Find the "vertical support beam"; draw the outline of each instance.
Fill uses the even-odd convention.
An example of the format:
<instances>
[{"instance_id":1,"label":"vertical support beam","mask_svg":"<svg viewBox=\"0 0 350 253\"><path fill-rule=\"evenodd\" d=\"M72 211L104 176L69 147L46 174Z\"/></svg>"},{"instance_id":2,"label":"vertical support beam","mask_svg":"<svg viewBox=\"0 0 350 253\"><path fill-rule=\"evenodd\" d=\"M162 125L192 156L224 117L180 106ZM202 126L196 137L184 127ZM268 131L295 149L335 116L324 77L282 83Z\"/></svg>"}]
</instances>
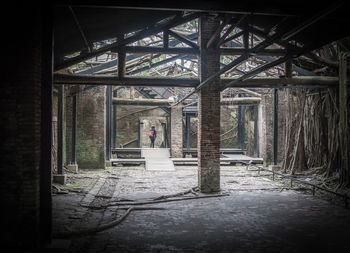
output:
<instances>
[{"instance_id":1,"label":"vertical support beam","mask_svg":"<svg viewBox=\"0 0 350 253\"><path fill-rule=\"evenodd\" d=\"M112 86L107 86L106 91L106 161L107 165L109 166L111 164L107 164L110 162L111 156L111 118L112 92Z\"/></svg>"},{"instance_id":2,"label":"vertical support beam","mask_svg":"<svg viewBox=\"0 0 350 253\"><path fill-rule=\"evenodd\" d=\"M164 30L163 33L163 46L164 48L168 48L169 44L169 34L167 30Z\"/></svg>"},{"instance_id":3,"label":"vertical support beam","mask_svg":"<svg viewBox=\"0 0 350 253\"><path fill-rule=\"evenodd\" d=\"M135 97L135 88L136 87L132 86L130 88L130 99L134 99Z\"/></svg>"},{"instance_id":4,"label":"vertical support beam","mask_svg":"<svg viewBox=\"0 0 350 253\"><path fill-rule=\"evenodd\" d=\"M277 165L278 163L278 89L275 88L274 91L274 111L273 130L273 165Z\"/></svg>"},{"instance_id":5,"label":"vertical support beam","mask_svg":"<svg viewBox=\"0 0 350 253\"><path fill-rule=\"evenodd\" d=\"M247 28L247 27L244 28L247 30L244 30L243 37L243 45L245 50L248 50L249 48L249 32Z\"/></svg>"},{"instance_id":6,"label":"vertical support beam","mask_svg":"<svg viewBox=\"0 0 350 253\"><path fill-rule=\"evenodd\" d=\"M161 147L166 148L167 148L167 144L166 135L167 137L166 128L166 124L165 122L161 122L161 124L163 132L163 142L161 146Z\"/></svg>"},{"instance_id":7,"label":"vertical support beam","mask_svg":"<svg viewBox=\"0 0 350 253\"><path fill-rule=\"evenodd\" d=\"M287 78L291 78L292 76L292 60L289 60L285 62L285 77Z\"/></svg>"},{"instance_id":8,"label":"vertical support beam","mask_svg":"<svg viewBox=\"0 0 350 253\"><path fill-rule=\"evenodd\" d=\"M258 111L258 106L256 103L254 106L254 157L258 157L259 156L258 143L259 134L258 127L258 120L259 116Z\"/></svg>"},{"instance_id":9,"label":"vertical support beam","mask_svg":"<svg viewBox=\"0 0 350 253\"><path fill-rule=\"evenodd\" d=\"M168 138L167 127L167 123L164 123L164 138L165 148L168 148L169 147Z\"/></svg>"},{"instance_id":10,"label":"vertical support beam","mask_svg":"<svg viewBox=\"0 0 350 253\"><path fill-rule=\"evenodd\" d=\"M140 130L141 126L141 123L139 119L138 122L138 134L137 145L139 149L141 146L141 128Z\"/></svg>"},{"instance_id":11,"label":"vertical support beam","mask_svg":"<svg viewBox=\"0 0 350 253\"><path fill-rule=\"evenodd\" d=\"M122 79L125 75L126 67L125 69L125 64L126 54L124 49L123 48L120 48L119 52L118 50L118 75L119 79Z\"/></svg>"},{"instance_id":12,"label":"vertical support beam","mask_svg":"<svg viewBox=\"0 0 350 253\"><path fill-rule=\"evenodd\" d=\"M53 71L53 5L50 3L44 5L44 14L43 19L41 52L42 52L41 59L41 85L40 89L41 93L41 100L40 111L41 109L40 138L40 198L39 224L40 234L40 241L44 244L50 244L52 240L52 159L52 103ZM34 39L37 36L33 36Z\"/></svg>"},{"instance_id":13,"label":"vertical support beam","mask_svg":"<svg viewBox=\"0 0 350 253\"><path fill-rule=\"evenodd\" d=\"M189 114L186 114L186 151L189 152L190 150L190 120L191 118Z\"/></svg>"},{"instance_id":14,"label":"vertical support beam","mask_svg":"<svg viewBox=\"0 0 350 253\"><path fill-rule=\"evenodd\" d=\"M220 191L220 91L219 78L215 78L212 82L203 88L198 93L198 164L198 186L201 192L215 192ZM209 40L217 41L219 34L217 34L217 38L212 38L220 24L219 20L214 16L208 15L200 16L199 23L199 41L200 49L199 66L200 82L202 82L212 75L220 70L220 55L218 49L213 46L206 48Z\"/></svg>"},{"instance_id":15,"label":"vertical support beam","mask_svg":"<svg viewBox=\"0 0 350 253\"><path fill-rule=\"evenodd\" d=\"M58 88L58 114L57 129L58 133L57 135L58 139L57 152L57 174L62 175L64 174L63 169L63 146L64 140L63 142L64 135L63 137L64 113L64 85L60 85Z\"/></svg>"},{"instance_id":16,"label":"vertical support beam","mask_svg":"<svg viewBox=\"0 0 350 253\"><path fill-rule=\"evenodd\" d=\"M114 104L113 102L112 115L112 133L112 147L115 148L116 148L117 131L117 104ZM113 91L113 97L117 97L117 90Z\"/></svg>"},{"instance_id":17,"label":"vertical support beam","mask_svg":"<svg viewBox=\"0 0 350 253\"><path fill-rule=\"evenodd\" d=\"M339 121L340 150L341 158L341 174L340 179L342 186L347 187L350 185L350 122L350 88L347 82L347 67L348 57L350 57L350 54L341 52L339 59L339 112L340 116Z\"/></svg>"},{"instance_id":18,"label":"vertical support beam","mask_svg":"<svg viewBox=\"0 0 350 253\"><path fill-rule=\"evenodd\" d=\"M76 138L77 120L77 95L74 94L72 97L72 139L71 156L71 164L76 164Z\"/></svg>"}]
</instances>

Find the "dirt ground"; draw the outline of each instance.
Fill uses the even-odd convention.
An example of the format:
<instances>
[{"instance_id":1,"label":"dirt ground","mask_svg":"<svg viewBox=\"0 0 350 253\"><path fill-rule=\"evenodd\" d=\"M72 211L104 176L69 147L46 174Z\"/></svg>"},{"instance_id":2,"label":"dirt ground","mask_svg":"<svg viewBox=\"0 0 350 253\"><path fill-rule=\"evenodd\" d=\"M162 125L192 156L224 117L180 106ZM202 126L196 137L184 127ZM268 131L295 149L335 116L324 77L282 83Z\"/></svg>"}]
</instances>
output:
<instances>
[{"instance_id":1,"label":"dirt ground","mask_svg":"<svg viewBox=\"0 0 350 253\"><path fill-rule=\"evenodd\" d=\"M193 197L208 196L197 192L191 192L185 195L168 199L186 198L191 197L192 199L178 201L139 205L144 208L162 208L158 210L134 210L119 224L103 231L82 236L68 233L74 231L82 231L103 226L119 219L124 215L129 207L128 203L152 201L157 197L186 191L197 185L197 167L177 166L175 171L147 171L142 167L111 167L104 171L85 171L79 174L68 174L68 185L54 187L53 206L54 247L60 248L65 252L310 252L310 250L326 250L334 252L347 252L349 248L346 231L350 231L350 211L342 206L340 202L330 201L316 192L316 196L312 196L310 189L296 185L290 188L284 180L273 180L265 173L258 173L253 167L247 170L245 166L222 166L221 174L221 194L226 196L193 199ZM103 207L112 204L116 205Z\"/></svg>"}]
</instances>

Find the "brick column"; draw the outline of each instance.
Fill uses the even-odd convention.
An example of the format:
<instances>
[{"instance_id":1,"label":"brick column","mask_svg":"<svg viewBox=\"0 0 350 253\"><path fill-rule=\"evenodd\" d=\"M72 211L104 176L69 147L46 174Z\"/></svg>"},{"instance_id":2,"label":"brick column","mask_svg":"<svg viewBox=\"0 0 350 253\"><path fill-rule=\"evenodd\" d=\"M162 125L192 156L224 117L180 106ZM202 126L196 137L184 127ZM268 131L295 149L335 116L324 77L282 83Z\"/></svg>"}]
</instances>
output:
<instances>
[{"instance_id":1,"label":"brick column","mask_svg":"<svg viewBox=\"0 0 350 253\"><path fill-rule=\"evenodd\" d=\"M171 153L172 157L182 157L183 155L183 132L182 111L182 105L180 104L171 108Z\"/></svg>"},{"instance_id":2,"label":"brick column","mask_svg":"<svg viewBox=\"0 0 350 253\"><path fill-rule=\"evenodd\" d=\"M49 177L41 179L40 171L43 163L47 161L45 169L49 176L51 172L50 157L42 157L41 148L42 144L41 135L51 137L51 128L43 129L41 125L41 103L45 100L46 109L51 109L51 96L47 97L42 98L42 56L42 33L40 25L40 13L32 9L28 10L29 15L20 8L12 9L10 5L7 11L11 16L18 15L18 22L9 21L3 32L11 38L11 42L7 43L3 49L5 53L3 59L6 63L3 70L2 85L3 89L0 95L1 106L0 125L1 139L0 150L1 154L0 171L0 191L2 211L2 228L4 232L1 241L1 247L5 249L10 247L28 249L28 251L37 247L39 241L40 223L44 222L40 213L41 201L40 180L46 180L47 185L51 186ZM48 205L45 216L50 216L51 210L51 192L48 192L49 196L45 200ZM43 140L49 142L46 151L51 154L51 138ZM49 115L45 126L51 125L51 111L48 111ZM49 94L51 94L51 83L44 83L48 88ZM45 231L49 237L51 231ZM22 43L25 37L27 42Z\"/></svg>"},{"instance_id":3,"label":"brick column","mask_svg":"<svg viewBox=\"0 0 350 253\"><path fill-rule=\"evenodd\" d=\"M208 85L201 89L198 95L198 164L198 185L201 192L215 192L220 190L220 101L219 78ZM217 28L220 21L212 16L207 15L200 18L199 29L199 39L201 51L200 56L200 81L202 82L220 69L220 56L218 50L214 48L206 48L207 43L210 38Z\"/></svg>"},{"instance_id":4,"label":"brick column","mask_svg":"<svg viewBox=\"0 0 350 253\"><path fill-rule=\"evenodd\" d=\"M76 158L80 169L105 169L105 154L106 140L105 133L106 93L106 86L101 86L99 87L82 92L77 95L77 115Z\"/></svg>"}]
</instances>

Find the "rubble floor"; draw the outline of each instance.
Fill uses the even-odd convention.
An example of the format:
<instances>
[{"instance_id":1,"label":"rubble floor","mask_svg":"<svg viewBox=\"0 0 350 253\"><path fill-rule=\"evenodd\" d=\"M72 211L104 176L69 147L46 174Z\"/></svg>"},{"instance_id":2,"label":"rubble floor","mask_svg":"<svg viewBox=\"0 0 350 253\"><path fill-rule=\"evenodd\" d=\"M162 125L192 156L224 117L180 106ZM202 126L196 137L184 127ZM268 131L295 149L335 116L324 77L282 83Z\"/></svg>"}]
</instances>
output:
<instances>
[{"instance_id":1,"label":"rubble floor","mask_svg":"<svg viewBox=\"0 0 350 253\"><path fill-rule=\"evenodd\" d=\"M103 206L113 201L144 201L161 196L185 191L197 185L197 167L177 166L175 171L147 171L142 167L112 167L102 171L86 171L79 174L68 174L67 185L63 187L62 194L53 194L53 219L54 237L53 244L67 252L235 252L307 252L318 250L337 252L349 252L348 232L350 231L350 210L336 203L333 203L318 196L313 196L308 189L295 187L287 190L282 180L275 180L251 168L247 170L245 166L221 166L221 193L226 193L230 196L196 199L147 205L147 207L161 207L165 210L144 210L134 211L119 225L92 235L71 237L66 239L54 238L58 232L84 230L108 223L121 217L126 211L125 206L112 206L102 209L94 209L86 206ZM195 197L192 193L182 197Z\"/></svg>"}]
</instances>

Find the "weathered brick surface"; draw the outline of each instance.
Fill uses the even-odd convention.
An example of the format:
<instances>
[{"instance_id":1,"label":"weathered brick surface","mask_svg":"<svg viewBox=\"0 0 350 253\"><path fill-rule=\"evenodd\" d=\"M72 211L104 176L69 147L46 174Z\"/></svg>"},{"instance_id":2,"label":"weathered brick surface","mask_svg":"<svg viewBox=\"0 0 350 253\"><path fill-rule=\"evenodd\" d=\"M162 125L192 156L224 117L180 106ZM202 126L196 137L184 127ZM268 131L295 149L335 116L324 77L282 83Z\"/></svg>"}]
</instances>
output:
<instances>
[{"instance_id":1,"label":"weathered brick surface","mask_svg":"<svg viewBox=\"0 0 350 253\"><path fill-rule=\"evenodd\" d=\"M183 128L182 109L182 105L180 104L171 108L171 152L172 157L182 157L183 155Z\"/></svg>"},{"instance_id":2,"label":"weathered brick surface","mask_svg":"<svg viewBox=\"0 0 350 253\"><path fill-rule=\"evenodd\" d=\"M26 44L13 35L8 35L11 40L11 45L3 51L10 56L4 59L8 68L4 72L5 77L2 81L3 90L0 94L2 111L0 115L1 125L1 140L0 185L1 205L2 209L1 226L3 230L2 241L2 247L13 246L20 247L35 246L38 241L39 217L39 174L40 152L40 131L51 131L51 129L40 129L41 115L41 30L34 28L38 21L38 15L33 12L33 16L27 24L22 24L20 29L9 26L26 39ZM19 32L23 29L23 33Z\"/></svg>"},{"instance_id":3,"label":"weathered brick surface","mask_svg":"<svg viewBox=\"0 0 350 253\"><path fill-rule=\"evenodd\" d=\"M218 78L201 90L198 95L198 163L198 186L202 192L212 192L220 190L220 94L218 80ZM199 38L201 50L200 57L200 78L201 82L205 80L211 75L219 70L220 66L220 56L217 50L213 48L206 48L206 44L219 25L219 20L212 16L207 15L200 18L200 24L199 28L200 34Z\"/></svg>"},{"instance_id":4,"label":"weathered brick surface","mask_svg":"<svg viewBox=\"0 0 350 253\"><path fill-rule=\"evenodd\" d=\"M105 168L105 110L106 104L105 87L103 86L97 88L78 93L77 98L77 122L76 145L76 158L80 169L100 169ZM70 111L67 115L68 122L67 129L67 133L71 133L71 108ZM67 142L67 157L71 157L70 145L71 147L71 137Z\"/></svg>"}]
</instances>

